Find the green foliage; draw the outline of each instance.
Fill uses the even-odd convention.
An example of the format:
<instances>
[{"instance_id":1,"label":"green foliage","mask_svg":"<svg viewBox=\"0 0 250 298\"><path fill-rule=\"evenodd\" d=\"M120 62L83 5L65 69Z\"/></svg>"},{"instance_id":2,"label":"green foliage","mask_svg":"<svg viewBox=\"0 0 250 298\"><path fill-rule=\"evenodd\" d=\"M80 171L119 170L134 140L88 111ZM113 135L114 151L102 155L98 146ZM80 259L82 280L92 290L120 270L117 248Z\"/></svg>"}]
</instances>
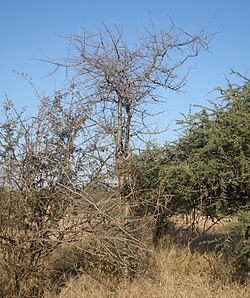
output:
<instances>
[{"instance_id":1,"label":"green foliage","mask_svg":"<svg viewBox=\"0 0 250 298\"><path fill-rule=\"evenodd\" d=\"M242 211L238 213L237 216L240 223L244 226L245 226L245 227L250 225L250 212L248 211L249 212L245 211Z\"/></svg>"},{"instance_id":2,"label":"green foliage","mask_svg":"<svg viewBox=\"0 0 250 298\"><path fill-rule=\"evenodd\" d=\"M203 108L202 111L195 114L182 123L186 125L184 132L186 137L180 139L178 144L187 156L186 160L197 182L194 188L198 195L199 202L199 208L209 214L216 215L221 214L230 214L249 204L250 188L249 190L250 176L249 160L250 156L250 103L249 99L250 93L250 84L248 79L243 86L237 87L230 85L226 91L220 90L222 96L219 100L219 104L215 101L211 103L212 108Z\"/></svg>"},{"instance_id":3,"label":"green foliage","mask_svg":"<svg viewBox=\"0 0 250 298\"><path fill-rule=\"evenodd\" d=\"M243 86L235 86L229 83L226 90L218 89L221 94L219 98L210 102L210 107L200 107L200 111L186 116L183 120L178 122L181 127L182 135L175 144L167 144L162 148L156 148L137 158L141 160L141 170L136 169L140 174L137 182L142 188L151 189L160 189L163 195L168 195L172 198L168 203L168 207L172 212L172 214L185 212L187 213L193 208L200 211L204 216L219 217L235 213L249 206L250 188L250 80L244 78Z\"/></svg>"}]
</instances>

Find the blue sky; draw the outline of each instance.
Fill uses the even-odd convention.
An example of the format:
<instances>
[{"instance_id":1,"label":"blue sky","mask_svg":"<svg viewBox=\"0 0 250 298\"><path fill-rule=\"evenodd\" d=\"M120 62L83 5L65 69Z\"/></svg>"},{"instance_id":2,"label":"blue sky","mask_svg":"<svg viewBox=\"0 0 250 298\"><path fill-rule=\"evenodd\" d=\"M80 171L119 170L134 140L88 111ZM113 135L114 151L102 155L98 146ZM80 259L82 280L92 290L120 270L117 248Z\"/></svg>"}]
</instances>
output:
<instances>
[{"instance_id":1,"label":"blue sky","mask_svg":"<svg viewBox=\"0 0 250 298\"><path fill-rule=\"evenodd\" d=\"M63 76L56 75L44 78L51 70L51 66L33 59L42 59L46 55L57 58L67 55L68 44L66 40L57 36L72 34L79 34L82 26L91 31L98 31L104 22L108 27L114 24L122 26L127 38L133 40L136 34L136 30L141 28L142 24L148 24L150 15L158 27L168 28L170 16L177 26L181 27L187 31L194 33L204 28L211 34L219 32L213 38L210 44L211 53L204 54L198 58L196 66L190 74L187 86L183 89L184 93L179 94L171 93L166 94L167 98L166 104L160 108L166 110L159 120L163 127L171 123L170 130L161 137L166 140L171 140L176 136L172 130L174 129L173 120L180 118L180 113L187 114L190 104L206 104L206 100L212 96L208 93L217 86L225 86L225 76L230 77L230 68L249 75L250 67L250 20L249 16L250 6L250 0L212 0L208 1L196 0L156 0L152 1L146 0L103 1L99 0L86 1L74 0L0 0L0 35L1 39L0 58L0 102L2 103L6 94L20 107L26 105L28 110L32 112L38 104L37 100L30 86L21 78L15 74L13 70L26 73L33 78L33 80L40 92L51 93L63 83Z\"/></svg>"}]
</instances>

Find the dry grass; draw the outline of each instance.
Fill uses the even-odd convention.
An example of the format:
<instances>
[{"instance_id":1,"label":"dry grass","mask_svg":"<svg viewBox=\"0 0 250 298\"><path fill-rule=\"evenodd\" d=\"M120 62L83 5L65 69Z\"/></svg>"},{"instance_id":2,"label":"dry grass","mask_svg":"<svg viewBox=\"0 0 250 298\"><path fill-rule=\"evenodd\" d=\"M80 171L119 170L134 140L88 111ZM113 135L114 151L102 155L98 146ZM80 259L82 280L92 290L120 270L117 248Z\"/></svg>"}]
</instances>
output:
<instances>
[{"instance_id":1,"label":"dry grass","mask_svg":"<svg viewBox=\"0 0 250 298\"><path fill-rule=\"evenodd\" d=\"M212 298L216 297L221 298L250 298L250 288L247 283L243 284L233 283L231 280L232 268L223 264L212 256L195 254L191 255L188 251L172 246L171 248L157 251L153 255L149 269L146 275L131 281L120 281L120 282L109 280L98 281L88 275L84 275L69 280L60 293L55 295L48 293L45 298L125 298L136 298L140 297L147 298L159 298L163 297L172 298L182 298L186 297L191 298L201 297Z\"/></svg>"},{"instance_id":2,"label":"dry grass","mask_svg":"<svg viewBox=\"0 0 250 298\"><path fill-rule=\"evenodd\" d=\"M250 267L249 252L239 259L240 263L236 264L235 257L241 251L244 239L242 235L230 235L231 241L224 241L222 247L219 240L215 245L213 240L227 239L229 231L224 229L218 234L199 235L190 242L186 239L189 234L189 230L180 230L178 234L166 235L162 238L157 249L145 255L146 259L141 258L140 269L143 273L132 280L126 280L115 271L113 267L108 268L100 265L105 265L105 259L96 259L91 255L87 255L86 246L93 243L84 243L83 248L80 244L76 246L67 244L54 251L52 256L45 261L47 270L41 278L35 273L28 278L24 277L20 292L15 296L10 294L9 289L11 289L9 276L0 268L0 297L25 298L114 298L135 298L139 297L148 298L162 298L166 297L181 298L199 298L203 297L210 298L250 298L250 274L246 272ZM218 251L218 247L223 249Z\"/></svg>"}]
</instances>

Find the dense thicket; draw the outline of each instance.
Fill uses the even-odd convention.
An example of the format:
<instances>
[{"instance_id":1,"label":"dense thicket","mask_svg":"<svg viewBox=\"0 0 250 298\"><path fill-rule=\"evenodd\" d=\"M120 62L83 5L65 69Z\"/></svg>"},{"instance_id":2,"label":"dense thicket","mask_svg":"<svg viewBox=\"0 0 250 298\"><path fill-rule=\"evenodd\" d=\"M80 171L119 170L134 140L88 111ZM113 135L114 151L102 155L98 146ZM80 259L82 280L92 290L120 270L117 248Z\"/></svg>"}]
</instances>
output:
<instances>
[{"instance_id":1,"label":"dense thicket","mask_svg":"<svg viewBox=\"0 0 250 298\"><path fill-rule=\"evenodd\" d=\"M131 47L127 42L122 31L117 28L113 31L104 26L103 30L98 33L82 31L80 35L69 36L72 50L65 59L48 61L58 68L63 67L67 74L67 87L63 90L56 90L52 97L40 96L30 78L25 77L34 89L39 99L38 113L27 118L24 112L19 113L11 101L7 98L3 108L3 118L0 123L0 222L0 280L2 269L4 279L0 284L0 296L43 297L43 287L53 269L50 261L66 247L81 251L81 267L86 271L111 273L117 277L123 275L131 277L139 273L143 257L149 250L142 236L142 231L149 219L142 217L135 217L131 211L137 203L127 177L126 167L136 147L134 142L138 142L149 129L145 118L150 115L148 105L160 101L156 91L163 88L178 91L185 83L190 65L186 63L208 49L209 38L204 31L194 35L181 30L172 23L169 30L158 30L153 24L138 35L136 43ZM79 264L69 269L78 273ZM182 68L184 75L179 74Z\"/></svg>"},{"instance_id":2,"label":"dense thicket","mask_svg":"<svg viewBox=\"0 0 250 298\"><path fill-rule=\"evenodd\" d=\"M59 62L49 61L58 67L65 67L69 74L73 74L65 91L56 91L52 97L41 97L37 115L27 118L24 112L19 113L7 97L3 110L3 120L0 124L0 255L0 296L27 297L44 297L43 285L59 275L52 263L56 255L65 255L65 249L69 249L71 261L80 250L77 263L69 266L68 272L90 272L96 277L99 273L131 278L141 273L152 247L151 234L153 229L153 244L156 245L164 226L173 215L195 213L214 219L244 211L241 215L248 225L250 169L250 82L246 77L241 87L229 84L226 90L219 89L221 95L217 100L210 102L210 107L201 107L198 112L187 116L180 123L182 135L176 142L162 147L148 145L148 149L140 154L134 154L143 147L144 133L149 134L150 129L146 121L151 103L160 102L156 92L162 88L179 91L186 82L186 75L179 77L177 71L191 59L208 49L208 36L202 33L191 35L172 26L169 31L157 30L153 27L141 34L133 51L127 44L119 29L112 33L108 28L98 34L86 34L70 37L75 47L76 55ZM67 276L61 271L61 276ZM28 80L34 88L32 81Z\"/></svg>"},{"instance_id":3,"label":"dense thicket","mask_svg":"<svg viewBox=\"0 0 250 298\"><path fill-rule=\"evenodd\" d=\"M160 193L162 197L169 197L163 209L166 216L193 211L198 212L213 219L236 213L249 210L250 184L250 80L244 77L244 82L241 86L233 85L228 82L226 90L219 88L220 96L209 103L209 107L199 107L196 113L191 113L182 120L178 122L180 126L181 136L174 144L167 144L162 148L149 149L135 159L135 173L138 189L146 189ZM157 200L153 199L155 205Z\"/></svg>"}]
</instances>

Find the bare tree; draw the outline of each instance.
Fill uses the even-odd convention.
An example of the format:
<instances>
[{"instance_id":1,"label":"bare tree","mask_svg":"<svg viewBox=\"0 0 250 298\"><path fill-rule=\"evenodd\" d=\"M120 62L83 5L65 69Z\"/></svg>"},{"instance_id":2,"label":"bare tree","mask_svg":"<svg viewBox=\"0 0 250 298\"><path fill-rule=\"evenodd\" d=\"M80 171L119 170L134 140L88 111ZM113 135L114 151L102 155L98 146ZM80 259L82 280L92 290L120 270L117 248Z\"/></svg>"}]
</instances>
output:
<instances>
[{"instance_id":1,"label":"bare tree","mask_svg":"<svg viewBox=\"0 0 250 298\"><path fill-rule=\"evenodd\" d=\"M134 46L129 42L122 30L116 27L110 29L104 25L103 30L97 33L90 33L83 29L82 34L69 36L68 38L72 46L71 55L61 60L48 60L58 68L65 68L71 86L73 81L75 91L83 109L88 108L89 134L92 144L93 161L98 164L94 168L99 170L91 170L93 180L97 179L103 182L103 176L108 183L115 182L118 186L122 206L122 216L126 229L133 231L135 227L133 223L135 219L133 212L138 201L133 190L133 183L131 179L130 166L131 156L142 144L144 137L156 132L155 128L149 125L148 118L154 115L151 111L151 104L159 103L162 99L160 92L166 89L178 92L184 87L191 66L190 61L201 53L207 51L210 38L206 33L202 31L196 34L191 34L177 27L172 22L169 30L158 30L153 23L138 33ZM156 205L155 218L157 223L159 209Z\"/></svg>"},{"instance_id":2,"label":"bare tree","mask_svg":"<svg viewBox=\"0 0 250 298\"><path fill-rule=\"evenodd\" d=\"M188 60L197 56L203 51L208 51L209 36L204 31L194 35L177 28L172 22L170 30L157 30L153 24L138 35L135 46L131 46L124 36L123 32L116 27L112 31L104 25L104 30L96 34L89 33L84 30L81 35L73 35L68 37L74 48L72 55L61 61L49 61L59 67L65 67L68 73L73 72L75 88L79 91L79 95L83 105L92 103L92 122L98 126L98 131L102 138L111 140L106 143L102 140L106 147L111 147L111 154L114 158L117 168L118 185L121 193L126 183L126 174L125 165L133 150L133 144L137 138L141 139L144 133L149 131L145 118L150 114L149 107L150 103L158 102L160 98L157 93L161 88L179 91L185 84L190 67ZM182 69L183 75L179 74Z\"/></svg>"}]
</instances>

